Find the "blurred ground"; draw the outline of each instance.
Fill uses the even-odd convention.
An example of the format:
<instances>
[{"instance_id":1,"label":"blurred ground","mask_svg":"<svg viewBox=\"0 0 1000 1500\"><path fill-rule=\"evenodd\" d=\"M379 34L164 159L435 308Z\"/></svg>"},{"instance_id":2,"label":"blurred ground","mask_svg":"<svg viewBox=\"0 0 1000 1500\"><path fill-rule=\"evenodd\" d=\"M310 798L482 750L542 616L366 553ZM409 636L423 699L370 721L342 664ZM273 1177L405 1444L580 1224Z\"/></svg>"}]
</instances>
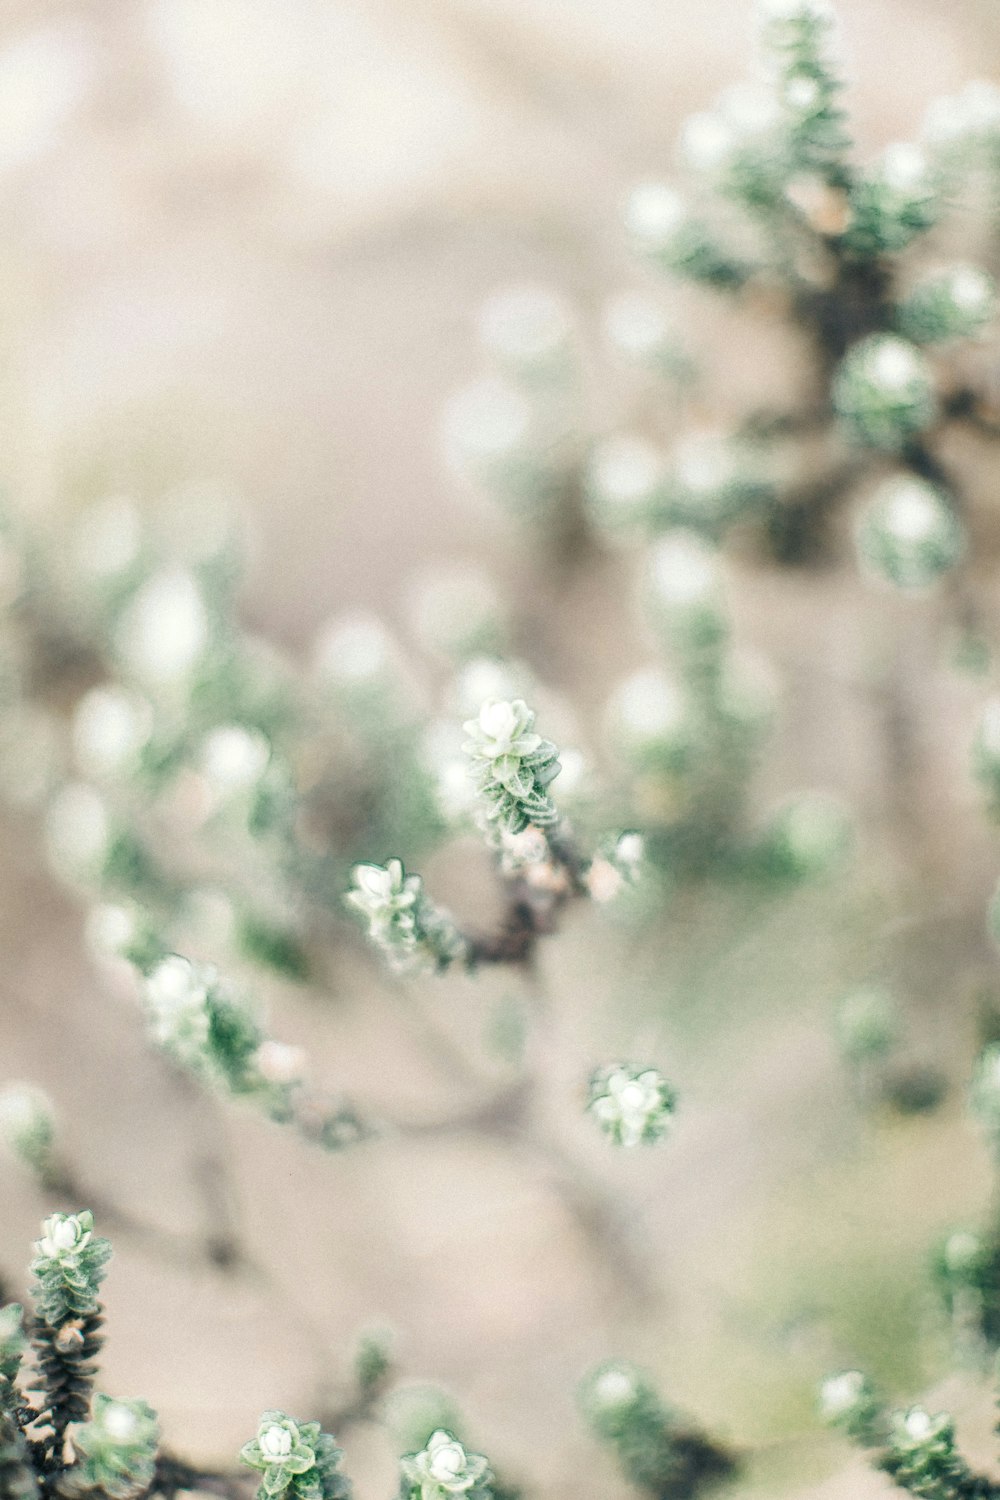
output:
<instances>
[{"instance_id":1,"label":"blurred ground","mask_svg":"<svg viewBox=\"0 0 1000 1500\"><path fill-rule=\"evenodd\" d=\"M978 692L934 677L934 622L864 598L854 578L812 581L747 574L736 593L741 632L775 658L788 685L784 740L764 786L835 785L849 792L875 842L878 869L779 911L691 910L648 952L585 921L545 957L553 1016L551 1113L645 1246L660 1303L638 1309L574 1223L543 1165L490 1142L442 1139L317 1160L263 1126L196 1100L144 1052L136 1018L86 966L77 915L13 830L0 871L0 1069L44 1083L60 1101L85 1178L160 1223L197 1229L206 1211L193 1187L204 1127L230 1156L247 1237L284 1292L177 1266L122 1236L110 1286L109 1388L151 1399L178 1447L223 1460L270 1404L302 1410L325 1367L343 1372L352 1336L371 1322L397 1326L406 1371L451 1383L496 1463L551 1497L622 1494L621 1480L582 1432L570 1393L586 1363L617 1354L649 1362L672 1397L762 1455L738 1493L860 1497L885 1487L843 1463L839 1445L817 1436L809 1391L829 1366L866 1360L904 1395L941 1376L947 1343L926 1304L926 1249L943 1228L978 1215L988 1171L957 1094L934 1119L859 1121L827 1039L829 1002L885 950L908 967L920 1056L968 1059L974 992L988 974L979 920L994 857L961 792L964 748ZM587 312L630 272L615 229L618 201L634 178L669 165L677 123L745 66L750 7L718 0L370 0L8 1L0 18L0 401L4 482L30 504L54 509L124 484L152 504L162 484L209 474L240 489L259 538L246 618L295 649L330 612L353 604L383 608L398 625L403 581L420 559L487 555L517 594L537 586L507 532L451 495L433 440L441 401L473 368L469 320L495 283L541 275L569 288ZM991 4L844 0L859 136L869 148L913 131L927 99L1000 62L1000 23ZM395 1000L361 959L347 958L333 1006L276 996L283 1035L308 1042L330 1074L402 1114L438 1087L433 1056L416 1066ZM668 1055L686 1103L675 1143L639 1162L611 1163L576 1117L578 1082L598 1054L648 1048ZM538 669L591 706L639 646L622 625L623 570L609 561L573 584ZM878 683L897 651L910 653L920 732L914 769L901 789L886 758ZM0 1270L17 1271L44 1204L1 1165ZM420 997L445 1026L477 1036L502 993L455 984ZM350 1466L363 1496L393 1487L389 1450L363 1429L350 1435ZM723 349L733 390L756 363L756 346ZM880 829L895 845L887 900Z\"/></svg>"}]
</instances>

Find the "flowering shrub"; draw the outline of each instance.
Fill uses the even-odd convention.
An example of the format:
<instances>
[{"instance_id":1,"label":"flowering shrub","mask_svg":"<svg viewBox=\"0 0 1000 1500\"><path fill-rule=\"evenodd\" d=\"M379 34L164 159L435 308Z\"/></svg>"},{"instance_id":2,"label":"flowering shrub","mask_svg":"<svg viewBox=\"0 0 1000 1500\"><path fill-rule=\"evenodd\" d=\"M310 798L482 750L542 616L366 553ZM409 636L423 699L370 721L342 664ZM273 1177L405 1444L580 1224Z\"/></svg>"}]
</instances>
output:
<instances>
[{"instance_id":1,"label":"flowering shrub","mask_svg":"<svg viewBox=\"0 0 1000 1500\"><path fill-rule=\"evenodd\" d=\"M464 1132L541 1167L573 1230L637 1303L649 1294L648 1258L634 1246L628 1172L669 1170L705 1104L686 1062L627 1015L581 1016L570 1081L554 1055L544 965L561 962L564 927L632 933L623 981L695 927L706 910L714 961L741 977L743 931L833 885L869 815L830 790L795 787L778 672L746 651L738 576L748 557L790 571L856 554L859 589L882 589L904 645L939 625L975 694L989 668L990 515L979 515L969 444L996 444L1000 415L987 357L998 300L989 264L926 252L963 237L1000 177L1000 92L982 83L929 109L916 142L895 142L866 164L852 154L832 9L822 0L767 0L760 14L761 75L686 121L679 146L684 182L640 182L625 206L623 232L652 288L613 297L602 319L607 340L644 383L627 421L587 398L597 365L567 299L541 288L500 292L485 308L478 331L488 370L448 404L441 436L452 477L497 502L525 556L565 582L589 561L633 582L643 652L604 695L601 743L535 666L562 672L540 629L476 569L436 570L413 588L411 656L374 617L328 621L303 660L288 659L239 622L240 537L225 504L202 494L165 498L158 521L119 498L84 507L62 537L12 505L0 536L7 631L0 668L0 791L41 825L48 863L84 908L86 945L107 985L130 996L153 1049L185 1086L237 1102L328 1153ZM399 1384L384 1342L365 1339L345 1407L304 1422L272 1408L226 1471L210 1474L165 1450L150 1406L94 1392L109 1244L71 1203L90 1201L110 1229L229 1274L263 1274L231 1225L196 1236L148 1224L126 1204L81 1192L71 1109L27 1079L0 1088L0 1140L57 1209L46 1217L31 1266L31 1311L11 1301L0 1310L0 1500L246 1493L252 1470L260 1500L347 1500L344 1453L327 1430L371 1422L392 1436L402 1500L506 1500L520 1492L481 1453L446 1394ZM308 1048L273 1036L268 1004L301 985L319 1001L338 962L361 967L359 934L389 977L402 1022L456 1087L439 1114L409 1120L381 1062L362 1071L376 1098L349 1099L343 1079L316 1086ZM578 1396L585 1423L631 1484L658 1500L688 1500L745 1468L747 1455L666 1404L652 1375L617 1357L585 1375ZM726 428L690 398L700 374L655 289L664 276L730 308L764 308L790 326L804 353L803 375L783 406L752 404ZM989 1500L1000 1488L966 1462L950 1415L888 1407L859 1370L826 1381L820 1408L901 1489L931 1500ZM950 1080L907 1054L912 1018L877 959L835 999L830 1037L868 1114L929 1112ZM979 1371L1000 1348L1000 1228L938 1225L924 1259L959 1363ZM912 769L924 740L897 681L861 648L863 691L879 700L908 875L930 886L937 873L915 848L924 789ZM996 1168L1000 1154L1000 1023L986 996L968 1100ZM986 696L970 750L970 776L994 821L1000 806L1000 702ZM486 1024L459 987L490 969L511 978ZM454 1037L419 1009L423 982L458 1014ZM669 999L680 1009L706 987L693 962ZM726 1056L727 1077L755 1068L770 1089L774 1062ZM830 668L825 656L804 632L800 676ZM420 691L416 650L430 657L434 690ZM494 898L476 906L485 864ZM985 925L1000 940L1000 895ZM980 259L996 258L985 222Z\"/></svg>"}]
</instances>

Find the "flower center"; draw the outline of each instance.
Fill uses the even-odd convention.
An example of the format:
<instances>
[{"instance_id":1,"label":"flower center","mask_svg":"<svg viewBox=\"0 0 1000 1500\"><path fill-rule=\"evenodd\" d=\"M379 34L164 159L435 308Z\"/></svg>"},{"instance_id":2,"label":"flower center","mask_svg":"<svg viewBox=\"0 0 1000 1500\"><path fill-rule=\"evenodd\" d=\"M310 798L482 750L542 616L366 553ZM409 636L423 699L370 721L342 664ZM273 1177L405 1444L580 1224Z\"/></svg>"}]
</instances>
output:
<instances>
[{"instance_id":1,"label":"flower center","mask_svg":"<svg viewBox=\"0 0 1000 1500\"><path fill-rule=\"evenodd\" d=\"M262 1450L268 1457L278 1459L285 1457L291 1452L292 1444L292 1438L287 1429L277 1425L272 1425L261 1435L260 1444Z\"/></svg>"},{"instance_id":2,"label":"flower center","mask_svg":"<svg viewBox=\"0 0 1000 1500\"><path fill-rule=\"evenodd\" d=\"M434 1455L430 1465L431 1471L436 1480L447 1481L453 1479L462 1472L465 1466L465 1453L458 1444L447 1444L440 1447Z\"/></svg>"}]
</instances>

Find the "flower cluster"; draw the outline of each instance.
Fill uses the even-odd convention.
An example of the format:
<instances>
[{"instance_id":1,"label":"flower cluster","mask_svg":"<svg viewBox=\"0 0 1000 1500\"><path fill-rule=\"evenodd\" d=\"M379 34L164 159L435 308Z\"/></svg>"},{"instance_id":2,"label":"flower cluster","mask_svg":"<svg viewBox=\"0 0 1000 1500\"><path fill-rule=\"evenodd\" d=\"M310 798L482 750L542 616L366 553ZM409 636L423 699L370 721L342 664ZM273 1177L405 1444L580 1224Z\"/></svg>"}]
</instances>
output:
<instances>
[{"instance_id":1,"label":"flower cluster","mask_svg":"<svg viewBox=\"0 0 1000 1500\"><path fill-rule=\"evenodd\" d=\"M90 1420L79 1425L73 1433L73 1446L76 1462L66 1482L66 1492L73 1496L107 1496L111 1500L130 1500L146 1491L153 1480L159 1443L159 1428L155 1412L142 1400L120 1400L98 1393L93 1396Z\"/></svg>"},{"instance_id":2,"label":"flower cluster","mask_svg":"<svg viewBox=\"0 0 1000 1500\"><path fill-rule=\"evenodd\" d=\"M958 264L926 276L917 283L899 306L898 324L905 337L917 344L929 345L977 335L994 316L997 297L996 283L990 275L975 265Z\"/></svg>"},{"instance_id":3,"label":"flower cluster","mask_svg":"<svg viewBox=\"0 0 1000 1500\"><path fill-rule=\"evenodd\" d=\"M470 758L485 828L492 832L518 834L530 825L544 829L553 828L559 815L547 789L560 770L557 747L534 732L535 715L522 699L510 701L488 700L481 707L477 716L463 725L467 738L464 748Z\"/></svg>"},{"instance_id":4,"label":"flower cluster","mask_svg":"<svg viewBox=\"0 0 1000 1500\"><path fill-rule=\"evenodd\" d=\"M653 1494L667 1496L692 1496L731 1473L734 1466L732 1457L662 1401L650 1378L631 1363L606 1362L589 1373L580 1384L578 1395L583 1414L595 1436L612 1447L628 1481Z\"/></svg>"},{"instance_id":5,"label":"flower cluster","mask_svg":"<svg viewBox=\"0 0 1000 1500\"><path fill-rule=\"evenodd\" d=\"M361 864L354 867L352 888L344 900L367 921L369 939L382 953L391 967L399 972L412 972L424 969L441 969L462 958L467 945L448 915L426 897L420 875L406 875L401 860L391 858L385 866Z\"/></svg>"},{"instance_id":6,"label":"flower cluster","mask_svg":"<svg viewBox=\"0 0 1000 1500\"><path fill-rule=\"evenodd\" d=\"M448 1496L462 1495L474 1500L486 1500L491 1493L490 1484L493 1476L485 1456L468 1452L462 1443L445 1430L439 1429L431 1435L424 1450L401 1458L401 1500L447 1500Z\"/></svg>"},{"instance_id":7,"label":"flower cluster","mask_svg":"<svg viewBox=\"0 0 1000 1500\"><path fill-rule=\"evenodd\" d=\"M260 1473L259 1500L273 1500L286 1496L299 1500L346 1500L350 1493L350 1484L339 1468L342 1453L331 1436L322 1431L319 1423L298 1423L278 1409L262 1414L256 1436L241 1449L240 1461Z\"/></svg>"},{"instance_id":8,"label":"flower cluster","mask_svg":"<svg viewBox=\"0 0 1000 1500\"><path fill-rule=\"evenodd\" d=\"M892 451L900 449L907 439L930 425L936 415L937 405L931 371L923 354L915 345L895 335L875 333L854 346L845 357L835 377L832 394L836 411L848 430L858 443L874 448Z\"/></svg>"},{"instance_id":9,"label":"flower cluster","mask_svg":"<svg viewBox=\"0 0 1000 1500\"><path fill-rule=\"evenodd\" d=\"M986 1499L996 1493L993 1481L974 1473L956 1447L954 1422L947 1413L930 1414L922 1405L892 1412L887 1410L861 1372L852 1371L829 1378L822 1387L820 1399L821 1413L830 1424L839 1427L862 1446L876 1450L873 1456L874 1466L888 1474L899 1488L928 1500Z\"/></svg>"},{"instance_id":10,"label":"flower cluster","mask_svg":"<svg viewBox=\"0 0 1000 1500\"><path fill-rule=\"evenodd\" d=\"M947 499L936 487L913 475L897 475L881 484L863 512L857 530L858 549L862 559L873 572L900 589L910 590L926 589L960 561L965 549L965 536L962 526Z\"/></svg>"},{"instance_id":11,"label":"flower cluster","mask_svg":"<svg viewBox=\"0 0 1000 1500\"><path fill-rule=\"evenodd\" d=\"M73 1214L56 1212L44 1221L42 1237L34 1244L35 1256L31 1264L33 1279L33 1296L37 1310L50 1327L57 1328L72 1318L84 1317L97 1311L100 1285L104 1279L112 1247L108 1240L95 1235L93 1215L88 1210Z\"/></svg>"},{"instance_id":12,"label":"flower cluster","mask_svg":"<svg viewBox=\"0 0 1000 1500\"><path fill-rule=\"evenodd\" d=\"M824 1421L843 1430L855 1441L872 1445L879 1441L884 1432L884 1407L868 1379L861 1371L851 1370L829 1377L822 1384L819 1395L819 1409Z\"/></svg>"},{"instance_id":13,"label":"flower cluster","mask_svg":"<svg viewBox=\"0 0 1000 1500\"><path fill-rule=\"evenodd\" d=\"M941 184L926 155L918 146L901 141L887 148L880 161L853 184L850 196L850 219L844 239L846 247L857 256L872 257L901 252L919 235L933 226L942 209Z\"/></svg>"},{"instance_id":14,"label":"flower cluster","mask_svg":"<svg viewBox=\"0 0 1000 1500\"><path fill-rule=\"evenodd\" d=\"M0 1090L0 1137L12 1152L34 1175L44 1178L52 1166L54 1142L54 1119L51 1101L42 1090L28 1083L13 1083Z\"/></svg>"},{"instance_id":15,"label":"flower cluster","mask_svg":"<svg viewBox=\"0 0 1000 1500\"><path fill-rule=\"evenodd\" d=\"M846 176L843 160L849 141L838 99L842 85L831 56L832 9L821 0L767 0L762 6L761 41L776 74L777 93L782 112L785 181L804 176L815 176L835 187L844 187Z\"/></svg>"},{"instance_id":16,"label":"flower cluster","mask_svg":"<svg viewBox=\"0 0 1000 1500\"><path fill-rule=\"evenodd\" d=\"M624 1063L596 1070L590 1081L588 1109L610 1140L623 1148L660 1140L669 1128L676 1105L676 1095L658 1070L651 1068L639 1070Z\"/></svg>"},{"instance_id":17,"label":"flower cluster","mask_svg":"<svg viewBox=\"0 0 1000 1500\"><path fill-rule=\"evenodd\" d=\"M907 1411L895 1413L890 1426L886 1450L879 1462L900 1487L935 1500L944 1500L945 1496L982 1493L955 1445L955 1431L952 1419L946 1413L930 1414L923 1407L915 1406Z\"/></svg>"},{"instance_id":18,"label":"flower cluster","mask_svg":"<svg viewBox=\"0 0 1000 1500\"><path fill-rule=\"evenodd\" d=\"M733 290L745 285L752 270L745 259L725 246L717 232L704 218L690 210L681 195L664 183L652 181L637 185L626 206L625 229L633 250L643 258L681 278L723 290Z\"/></svg>"},{"instance_id":19,"label":"flower cluster","mask_svg":"<svg viewBox=\"0 0 1000 1500\"><path fill-rule=\"evenodd\" d=\"M217 972L212 966L195 964L178 954L170 954L161 959L144 980L144 999L152 1037L157 1044L187 1066L199 1064L205 1059L211 1027L209 999L211 991L217 980Z\"/></svg>"}]
</instances>

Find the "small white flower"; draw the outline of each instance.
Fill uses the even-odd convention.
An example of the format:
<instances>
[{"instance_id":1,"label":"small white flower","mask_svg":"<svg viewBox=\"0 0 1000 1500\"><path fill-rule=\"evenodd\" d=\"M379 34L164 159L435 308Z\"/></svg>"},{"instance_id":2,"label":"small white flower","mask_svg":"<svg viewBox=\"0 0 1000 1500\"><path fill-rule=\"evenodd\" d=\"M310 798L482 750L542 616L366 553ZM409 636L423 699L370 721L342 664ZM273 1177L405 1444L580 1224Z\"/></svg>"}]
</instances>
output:
<instances>
[{"instance_id":1,"label":"small white flower","mask_svg":"<svg viewBox=\"0 0 1000 1500\"><path fill-rule=\"evenodd\" d=\"M589 1109L607 1135L617 1144L627 1148L659 1139L665 1132L675 1105L675 1095L657 1069L637 1070L623 1065L601 1070L591 1080Z\"/></svg>"},{"instance_id":2,"label":"small white flower","mask_svg":"<svg viewBox=\"0 0 1000 1500\"><path fill-rule=\"evenodd\" d=\"M901 193L928 187L928 162L925 154L920 147L908 142L892 143L884 150L881 163L881 175L888 186Z\"/></svg>"},{"instance_id":3,"label":"small white flower","mask_svg":"<svg viewBox=\"0 0 1000 1500\"><path fill-rule=\"evenodd\" d=\"M271 754L271 747L264 735L240 725L224 725L212 730L203 743L201 757L202 770L217 795L224 796L249 790L260 779L267 767Z\"/></svg>"},{"instance_id":4,"label":"small white flower","mask_svg":"<svg viewBox=\"0 0 1000 1500\"><path fill-rule=\"evenodd\" d=\"M297 1082L303 1075L306 1065L306 1054L302 1048L282 1043L276 1040L268 1039L259 1046L255 1055L256 1067L262 1078L271 1083L278 1084L287 1084Z\"/></svg>"},{"instance_id":5,"label":"small white flower","mask_svg":"<svg viewBox=\"0 0 1000 1500\"><path fill-rule=\"evenodd\" d=\"M727 121L714 113L705 111L696 113L685 120L681 128L679 148L682 159L688 166L697 171L713 172L725 163L735 145L734 133Z\"/></svg>"},{"instance_id":6,"label":"small white flower","mask_svg":"<svg viewBox=\"0 0 1000 1500\"><path fill-rule=\"evenodd\" d=\"M115 903L100 903L91 908L87 916L85 926L85 940L92 955L99 958L120 957L135 939L139 928L138 918L134 909Z\"/></svg>"},{"instance_id":7,"label":"small white flower","mask_svg":"<svg viewBox=\"0 0 1000 1500\"><path fill-rule=\"evenodd\" d=\"M720 591L720 576L716 550L693 534L679 532L664 537L650 549L647 567L648 586L653 604L669 612L718 604Z\"/></svg>"},{"instance_id":8,"label":"small white flower","mask_svg":"<svg viewBox=\"0 0 1000 1500\"><path fill-rule=\"evenodd\" d=\"M629 1370L616 1366L603 1370L593 1382L592 1395L595 1403L606 1410L610 1410L631 1405L638 1394L639 1387L634 1375Z\"/></svg>"},{"instance_id":9,"label":"small white flower","mask_svg":"<svg viewBox=\"0 0 1000 1500\"><path fill-rule=\"evenodd\" d=\"M791 108L797 111L804 112L812 108L816 103L819 96L819 85L816 79L806 75L799 74L793 76L787 81L784 92L785 100Z\"/></svg>"},{"instance_id":10,"label":"small white flower","mask_svg":"<svg viewBox=\"0 0 1000 1500\"><path fill-rule=\"evenodd\" d=\"M201 1055L209 1036L210 1018L208 1007L209 991L216 978L215 970L207 966L196 966L180 955L169 955L159 963L145 981L145 996L151 1019L154 1038L161 1044L172 1048L194 1061Z\"/></svg>"},{"instance_id":11,"label":"small white flower","mask_svg":"<svg viewBox=\"0 0 1000 1500\"><path fill-rule=\"evenodd\" d=\"M625 434L605 440L593 452L588 469L587 484L592 506L597 512L597 520L613 527L622 521L647 519L652 505L664 483L667 468L665 455L656 445L637 435Z\"/></svg>"},{"instance_id":12,"label":"small white flower","mask_svg":"<svg viewBox=\"0 0 1000 1500\"><path fill-rule=\"evenodd\" d=\"M29 1161L38 1154L44 1154L51 1141L53 1126L53 1109L51 1101L44 1091L29 1083L14 1082L0 1089L0 1135L15 1154Z\"/></svg>"},{"instance_id":13,"label":"small white flower","mask_svg":"<svg viewBox=\"0 0 1000 1500\"><path fill-rule=\"evenodd\" d=\"M139 1424L136 1414L127 1406L121 1403L112 1403L105 1407L101 1415L101 1424L108 1435L117 1442L125 1444L131 1441L136 1435Z\"/></svg>"},{"instance_id":14,"label":"small white flower","mask_svg":"<svg viewBox=\"0 0 1000 1500\"><path fill-rule=\"evenodd\" d=\"M613 738L623 742L625 748L633 747L641 750L643 747L682 739L687 729L687 710L682 693L677 683L659 668L651 667L634 673L619 685L609 704L609 715Z\"/></svg>"},{"instance_id":15,"label":"small white flower","mask_svg":"<svg viewBox=\"0 0 1000 1500\"><path fill-rule=\"evenodd\" d=\"M118 629L118 649L123 660L142 681L161 686L179 684L190 677L209 645L209 616L203 596L196 580L189 572L179 569L163 571L152 576L135 595Z\"/></svg>"},{"instance_id":16,"label":"small white flower","mask_svg":"<svg viewBox=\"0 0 1000 1500\"><path fill-rule=\"evenodd\" d=\"M418 1453L404 1457L400 1462L404 1476L420 1489L422 1500L441 1500L442 1495L459 1494L471 1490L489 1477L489 1467L485 1456L468 1453L462 1444L449 1433L439 1429L432 1434L425 1449Z\"/></svg>"},{"instance_id":17,"label":"small white flower","mask_svg":"<svg viewBox=\"0 0 1000 1500\"><path fill-rule=\"evenodd\" d=\"M137 756L149 739L152 728L152 709L146 701L117 686L110 685L93 689L81 699L74 714L72 732L77 761L84 775L101 778L121 774Z\"/></svg>"},{"instance_id":18,"label":"small white flower","mask_svg":"<svg viewBox=\"0 0 1000 1500\"><path fill-rule=\"evenodd\" d=\"M687 209L682 197L667 185L659 182L646 182L634 188L626 205L625 218L626 231L641 250L652 253L669 249L678 231L687 220Z\"/></svg>"},{"instance_id":19,"label":"small white flower","mask_svg":"<svg viewBox=\"0 0 1000 1500\"><path fill-rule=\"evenodd\" d=\"M57 1213L48 1217L42 1224L43 1234L35 1246L39 1256L46 1259L60 1261L73 1257L86 1248L92 1237L92 1231L84 1227L79 1216Z\"/></svg>"},{"instance_id":20,"label":"small white flower","mask_svg":"<svg viewBox=\"0 0 1000 1500\"><path fill-rule=\"evenodd\" d=\"M822 1415L827 1421L834 1422L846 1416L857 1407L866 1390L866 1381L862 1372L856 1370L842 1373L823 1382L820 1391L820 1407Z\"/></svg>"},{"instance_id":21,"label":"small white flower","mask_svg":"<svg viewBox=\"0 0 1000 1500\"><path fill-rule=\"evenodd\" d=\"M878 340L876 347L872 349L868 363L868 374L873 383L886 392L902 392L915 381L922 377L924 367L921 357L913 346L899 339L888 336Z\"/></svg>"},{"instance_id":22,"label":"small white flower","mask_svg":"<svg viewBox=\"0 0 1000 1500\"><path fill-rule=\"evenodd\" d=\"M261 1431L258 1439L262 1456L270 1462L279 1463L290 1454L292 1447L292 1434L285 1425L272 1424Z\"/></svg>"},{"instance_id":23,"label":"small white flower","mask_svg":"<svg viewBox=\"0 0 1000 1500\"><path fill-rule=\"evenodd\" d=\"M951 274L949 283L951 298L955 305L967 312L975 312L991 304L995 288L991 277L985 272L974 266L964 265L955 268Z\"/></svg>"},{"instance_id":24,"label":"small white flower","mask_svg":"<svg viewBox=\"0 0 1000 1500\"><path fill-rule=\"evenodd\" d=\"M983 1242L979 1236L969 1231L956 1231L948 1237L944 1245L943 1254L944 1263L948 1271L959 1274L968 1272L976 1263L983 1252Z\"/></svg>"}]
</instances>

